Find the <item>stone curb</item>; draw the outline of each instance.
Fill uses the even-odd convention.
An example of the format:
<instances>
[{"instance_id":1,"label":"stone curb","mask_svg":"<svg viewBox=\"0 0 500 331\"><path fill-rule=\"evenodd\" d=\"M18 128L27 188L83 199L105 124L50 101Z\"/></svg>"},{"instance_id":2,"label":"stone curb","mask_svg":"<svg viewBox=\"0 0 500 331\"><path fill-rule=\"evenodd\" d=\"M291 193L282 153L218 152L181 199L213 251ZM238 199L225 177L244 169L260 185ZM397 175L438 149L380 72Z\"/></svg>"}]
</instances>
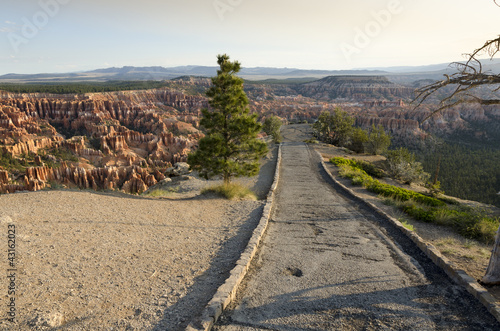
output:
<instances>
[{"instance_id":1,"label":"stone curb","mask_svg":"<svg viewBox=\"0 0 500 331\"><path fill-rule=\"evenodd\" d=\"M444 256L431 244L426 242L414 232L407 229L396 219L392 217L382 210L370 202L365 200L359 196L352 190L341 183L333 176L327 168L322 156L320 152L316 151L320 158L323 168L335 185L359 202L373 211L382 218L387 220L413 241L436 265L443 269L448 276L460 285L465 287L467 291L483 304L492 315L500 322L500 303L482 286L473 278L468 275L465 271L460 269L451 261Z\"/></svg>"},{"instance_id":2,"label":"stone curb","mask_svg":"<svg viewBox=\"0 0 500 331\"><path fill-rule=\"evenodd\" d=\"M277 161L273 183L269 191L263 211L262 216L249 241L246 248L241 255L234 268L231 270L230 275L226 280L224 284L220 286L212 298L206 306L200 317L192 320L186 329L188 331L195 331L202 330L206 331L211 330L214 324L218 319L224 310L235 298L237 290L248 270L251 262L258 250L259 245L267 228L274 202L275 193L279 179L279 172L281 164L281 143L278 149Z\"/></svg>"}]
</instances>

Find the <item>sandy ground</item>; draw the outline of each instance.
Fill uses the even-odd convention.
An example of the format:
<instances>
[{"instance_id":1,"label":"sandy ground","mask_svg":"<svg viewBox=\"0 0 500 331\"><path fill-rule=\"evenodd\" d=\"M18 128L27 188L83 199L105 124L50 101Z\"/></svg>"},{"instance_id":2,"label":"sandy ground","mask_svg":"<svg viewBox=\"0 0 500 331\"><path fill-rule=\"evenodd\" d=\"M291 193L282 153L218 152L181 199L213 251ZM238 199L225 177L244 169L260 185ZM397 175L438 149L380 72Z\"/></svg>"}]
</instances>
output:
<instances>
[{"instance_id":1,"label":"sandy ground","mask_svg":"<svg viewBox=\"0 0 500 331\"><path fill-rule=\"evenodd\" d=\"M10 268L7 258L8 230L15 226L14 278L1 277L2 318L0 330L176 330L184 328L193 316L197 315L226 278L260 218L265 201L229 201L209 195L199 195L200 188L208 183L196 179L192 179L179 184L175 194L166 199L86 191L46 191L0 195L0 220L2 232L2 268L6 273ZM276 150L265 161L259 177L244 181L263 197L272 183ZM8 304L13 297L15 301L15 323L6 321ZM15 294L9 293L8 286L13 279Z\"/></svg>"}]
</instances>

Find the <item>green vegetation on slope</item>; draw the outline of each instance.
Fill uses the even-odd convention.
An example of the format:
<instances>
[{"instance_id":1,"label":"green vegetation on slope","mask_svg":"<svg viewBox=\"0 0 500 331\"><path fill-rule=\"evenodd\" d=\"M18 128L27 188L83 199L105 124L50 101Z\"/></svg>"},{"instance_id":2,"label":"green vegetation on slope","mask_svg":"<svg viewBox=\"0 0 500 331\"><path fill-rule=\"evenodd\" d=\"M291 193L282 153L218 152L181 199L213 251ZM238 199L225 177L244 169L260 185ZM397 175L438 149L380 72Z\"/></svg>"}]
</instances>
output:
<instances>
[{"instance_id":1,"label":"green vegetation on slope","mask_svg":"<svg viewBox=\"0 0 500 331\"><path fill-rule=\"evenodd\" d=\"M341 177L350 178L353 185L360 185L366 187L367 190L386 197L386 203L390 204L397 207L409 216L421 221L447 226L452 228L460 234L467 238L476 239L485 243L492 243L500 223L498 218L489 217L484 211L458 204L452 200L448 199L438 199L410 190L379 182L367 174L359 165L359 161L340 158L334 158L329 161L335 164L340 168L339 173Z\"/></svg>"}]
</instances>

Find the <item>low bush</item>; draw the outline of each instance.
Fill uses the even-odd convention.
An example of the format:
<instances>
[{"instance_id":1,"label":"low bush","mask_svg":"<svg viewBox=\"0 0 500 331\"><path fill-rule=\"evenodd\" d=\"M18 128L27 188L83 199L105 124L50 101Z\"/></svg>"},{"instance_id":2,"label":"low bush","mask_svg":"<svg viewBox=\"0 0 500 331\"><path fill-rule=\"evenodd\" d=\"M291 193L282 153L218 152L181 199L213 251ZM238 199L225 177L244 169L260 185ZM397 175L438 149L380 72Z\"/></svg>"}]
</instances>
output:
<instances>
[{"instance_id":1,"label":"low bush","mask_svg":"<svg viewBox=\"0 0 500 331\"><path fill-rule=\"evenodd\" d=\"M256 195L248 188L240 184L234 183L224 184L209 187L202 190L201 194L210 193L214 193L225 198L230 200L239 199L257 200Z\"/></svg>"},{"instance_id":2,"label":"low bush","mask_svg":"<svg viewBox=\"0 0 500 331\"><path fill-rule=\"evenodd\" d=\"M341 177L347 178L351 179L351 181L353 185L362 186L366 186L370 184L373 180L373 178L368 175L364 170L356 168L346 165L340 165L339 168L339 173Z\"/></svg>"},{"instance_id":3,"label":"low bush","mask_svg":"<svg viewBox=\"0 0 500 331\"><path fill-rule=\"evenodd\" d=\"M170 196L175 193L176 193L177 189L171 188L169 189L155 189L146 193L143 193L147 196L154 197L163 197Z\"/></svg>"},{"instance_id":4,"label":"low bush","mask_svg":"<svg viewBox=\"0 0 500 331\"><path fill-rule=\"evenodd\" d=\"M495 235L500 223L499 219L488 217L483 211L464 206L446 206L436 207L419 204L412 200L402 203L394 203L394 205L398 205L401 210L412 217L423 222L432 223L452 228L458 233L466 238L480 241L487 244L493 243L495 239Z\"/></svg>"},{"instance_id":5,"label":"low bush","mask_svg":"<svg viewBox=\"0 0 500 331\"><path fill-rule=\"evenodd\" d=\"M434 219L434 209L428 209L416 206L417 205L406 205L408 206L403 206L402 209L405 213L421 221L429 223L432 223Z\"/></svg>"},{"instance_id":6,"label":"low bush","mask_svg":"<svg viewBox=\"0 0 500 331\"><path fill-rule=\"evenodd\" d=\"M400 221L403 226L407 229L411 231L415 231L414 226L406 221L405 220L401 220L403 221Z\"/></svg>"},{"instance_id":7,"label":"low bush","mask_svg":"<svg viewBox=\"0 0 500 331\"><path fill-rule=\"evenodd\" d=\"M384 176L384 172L376 167L372 164L371 163L359 160L349 159L344 158L340 157L336 157L331 159L330 158L330 162L338 166L341 165L345 165L365 171L368 175L378 178L383 178Z\"/></svg>"},{"instance_id":8,"label":"low bush","mask_svg":"<svg viewBox=\"0 0 500 331\"><path fill-rule=\"evenodd\" d=\"M393 177L402 181L407 184L414 183L425 183L429 180L430 175L424 171L421 163L416 161L415 155L405 148L399 148L399 149L388 151L386 156L387 158L388 171Z\"/></svg>"},{"instance_id":9,"label":"low bush","mask_svg":"<svg viewBox=\"0 0 500 331\"><path fill-rule=\"evenodd\" d=\"M442 201L435 198L429 197L417 192L387 184L381 183L378 181L373 181L370 186L367 187L368 190L377 194L388 197L394 197L399 199L403 201L406 201L411 199L420 203L430 206L445 206L446 204Z\"/></svg>"}]
</instances>

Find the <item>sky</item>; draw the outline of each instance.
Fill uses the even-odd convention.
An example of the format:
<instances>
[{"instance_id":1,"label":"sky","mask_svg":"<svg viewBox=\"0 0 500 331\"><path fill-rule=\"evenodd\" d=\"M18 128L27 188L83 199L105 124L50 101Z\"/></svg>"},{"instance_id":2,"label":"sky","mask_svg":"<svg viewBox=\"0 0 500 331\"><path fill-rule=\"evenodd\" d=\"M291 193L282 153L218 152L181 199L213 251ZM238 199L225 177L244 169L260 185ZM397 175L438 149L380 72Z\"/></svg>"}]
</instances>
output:
<instances>
[{"instance_id":1,"label":"sky","mask_svg":"<svg viewBox=\"0 0 500 331\"><path fill-rule=\"evenodd\" d=\"M86 71L100 68L130 66L161 66L168 67L188 65L216 66L216 55L225 53L245 67L268 67L333 70L398 66L414 66L450 62L464 59L462 54L469 53L500 34L500 7L491 0L223 0L1 0L0 23L0 75L11 73L27 74Z\"/></svg>"}]
</instances>

